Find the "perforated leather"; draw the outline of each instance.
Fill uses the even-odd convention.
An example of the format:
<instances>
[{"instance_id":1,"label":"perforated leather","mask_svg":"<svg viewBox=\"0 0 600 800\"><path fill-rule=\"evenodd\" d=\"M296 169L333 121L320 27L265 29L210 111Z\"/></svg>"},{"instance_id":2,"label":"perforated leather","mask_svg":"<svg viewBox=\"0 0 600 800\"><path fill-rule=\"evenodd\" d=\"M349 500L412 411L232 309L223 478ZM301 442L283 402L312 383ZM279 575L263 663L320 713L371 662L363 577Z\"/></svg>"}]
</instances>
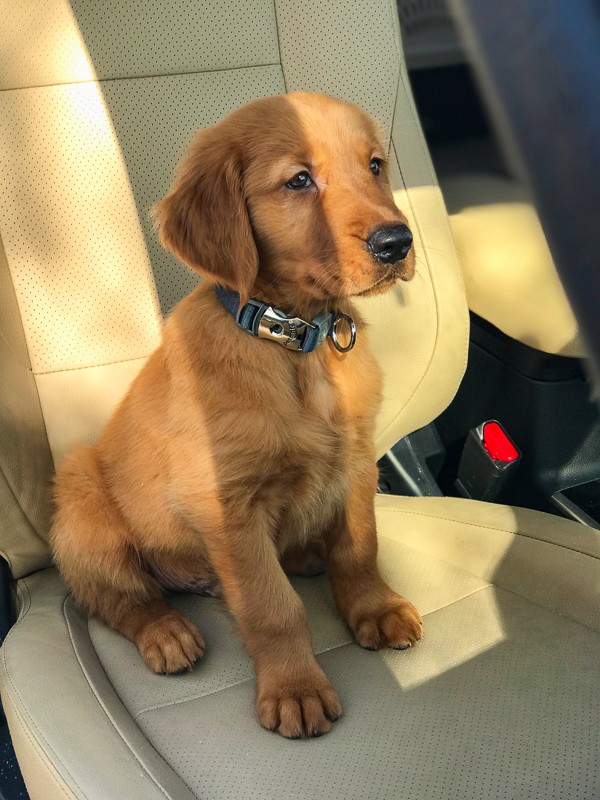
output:
<instances>
[{"instance_id":1,"label":"perforated leather","mask_svg":"<svg viewBox=\"0 0 600 800\"><path fill-rule=\"evenodd\" d=\"M362 5L343 1L326 8L318 3L248 3L235 15L219 2L175 3L166 14L163 0L148 4L143 15L136 4L121 7L114 15L98 3L52 0L53 20L38 27L29 13L21 26L7 28L5 90L0 98L3 115L0 208L4 217L3 237L53 456L56 463L77 440L93 441L144 359L159 342L161 316L194 287L196 278L158 245L147 211L165 192L187 142L197 128L212 124L230 110L252 98L300 88L318 90L358 102L377 117L386 136L393 138L393 186L417 233L418 278L384 299L364 304L387 377L377 447L382 452L405 433L429 421L451 399L464 368L467 333L463 291L443 205L418 126L401 61L400 38L393 4L379 0ZM325 46L307 49L306 40L317 30ZM175 51L172 44L185 20L193 17ZM244 31L242 48L231 45L237 30ZM441 290L446 297L443 306L434 299ZM206 51L196 45L208 37ZM423 239L420 226L431 232Z\"/></svg>"},{"instance_id":2,"label":"perforated leather","mask_svg":"<svg viewBox=\"0 0 600 800\"><path fill-rule=\"evenodd\" d=\"M217 71L280 63L273 0L246 0L241 4L233 0L160 0L142 3L104 3L91 0L46 0L43 4L27 7L19 0L6 0L3 6L3 46L0 52L0 90L132 77Z\"/></svg>"},{"instance_id":3,"label":"perforated leather","mask_svg":"<svg viewBox=\"0 0 600 800\"><path fill-rule=\"evenodd\" d=\"M594 800L599 778L596 740L600 711L596 676L600 656L599 545L597 534L581 525L538 513L456 499L379 497L376 508L380 540L380 568L391 585L411 597L424 613L426 637L411 651L366 652L355 645L337 613L325 578L294 580L307 609L317 658L343 698L345 713L328 736L305 742L289 742L258 727L253 710L254 681L251 662L235 633L232 620L218 600L188 596L172 597L169 602L198 623L207 641L207 654L192 672L177 677L150 674L131 643L94 620L87 624L53 571L42 572L20 582L21 620L9 635L0 664L5 706L20 757L37 776L46 764L45 783L31 783L33 800L65 797L188 798L274 800L291 796L304 800L410 798L415 800L544 799ZM34 651L46 668L36 671L35 680L24 680ZM85 708L84 729L76 722ZM33 760L32 740L40 751Z\"/></svg>"},{"instance_id":4,"label":"perforated leather","mask_svg":"<svg viewBox=\"0 0 600 800\"><path fill-rule=\"evenodd\" d=\"M399 72L402 57L394 2L373 2L363 5L352 0L338 0L334 3L324 3L314 0L300 3L276 0L277 21L286 91L317 91L358 104L377 119L386 138L391 135Z\"/></svg>"}]
</instances>

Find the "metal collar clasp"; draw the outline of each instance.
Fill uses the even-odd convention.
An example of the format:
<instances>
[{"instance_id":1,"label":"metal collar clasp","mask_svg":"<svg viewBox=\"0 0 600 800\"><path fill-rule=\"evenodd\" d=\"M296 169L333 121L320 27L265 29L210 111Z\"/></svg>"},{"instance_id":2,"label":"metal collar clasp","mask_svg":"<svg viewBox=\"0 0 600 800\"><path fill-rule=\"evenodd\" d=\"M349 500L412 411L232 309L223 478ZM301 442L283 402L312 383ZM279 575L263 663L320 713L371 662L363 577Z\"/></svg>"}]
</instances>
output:
<instances>
[{"instance_id":1,"label":"metal collar clasp","mask_svg":"<svg viewBox=\"0 0 600 800\"><path fill-rule=\"evenodd\" d=\"M356 340L357 327L351 317L341 312L325 311L318 314L310 321L297 317L289 316L282 310L251 297L246 304L240 307L240 296L236 291L215 284L215 294L225 308L235 319L240 328L257 337L274 341L288 349L308 353L313 351L329 337L337 350L344 354L353 348ZM339 337L343 325L347 325L349 330L349 339L346 345L341 344Z\"/></svg>"},{"instance_id":2,"label":"metal collar clasp","mask_svg":"<svg viewBox=\"0 0 600 800\"><path fill-rule=\"evenodd\" d=\"M289 349L296 350L301 350L307 329L316 327L301 318L288 317L279 309L269 306L261 314L256 333L259 338L274 340Z\"/></svg>"}]
</instances>

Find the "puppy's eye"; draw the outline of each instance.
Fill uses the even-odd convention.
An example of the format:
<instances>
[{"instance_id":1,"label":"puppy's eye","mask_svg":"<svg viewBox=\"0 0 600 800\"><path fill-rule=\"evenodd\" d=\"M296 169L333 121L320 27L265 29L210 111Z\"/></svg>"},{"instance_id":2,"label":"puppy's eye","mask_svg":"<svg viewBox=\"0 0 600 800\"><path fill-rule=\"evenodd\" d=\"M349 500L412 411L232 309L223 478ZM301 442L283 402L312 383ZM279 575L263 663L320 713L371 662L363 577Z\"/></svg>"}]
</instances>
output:
<instances>
[{"instance_id":1,"label":"puppy's eye","mask_svg":"<svg viewBox=\"0 0 600 800\"><path fill-rule=\"evenodd\" d=\"M313 182L308 172L302 171L297 174L285 184L288 188L296 190L307 188L313 184Z\"/></svg>"},{"instance_id":2,"label":"puppy's eye","mask_svg":"<svg viewBox=\"0 0 600 800\"><path fill-rule=\"evenodd\" d=\"M372 158L370 164L370 170L374 176L378 176L381 171L381 165L382 161L378 158Z\"/></svg>"}]
</instances>

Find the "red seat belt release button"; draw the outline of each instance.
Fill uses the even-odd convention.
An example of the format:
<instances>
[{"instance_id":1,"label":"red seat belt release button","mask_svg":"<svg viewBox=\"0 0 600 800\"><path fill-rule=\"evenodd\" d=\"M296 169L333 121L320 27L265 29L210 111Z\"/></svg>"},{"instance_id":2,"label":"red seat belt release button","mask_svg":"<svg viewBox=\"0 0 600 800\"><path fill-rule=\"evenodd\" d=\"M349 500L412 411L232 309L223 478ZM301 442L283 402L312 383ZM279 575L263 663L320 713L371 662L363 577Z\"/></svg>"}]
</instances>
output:
<instances>
[{"instance_id":1,"label":"red seat belt release button","mask_svg":"<svg viewBox=\"0 0 600 800\"><path fill-rule=\"evenodd\" d=\"M520 453L515 446L502 426L496 421L490 421L483 424L482 435L483 446L493 460L508 463L515 461L520 457Z\"/></svg>"},{"instance_id":2,"label":"red seat belt release button","mask_svg":"<svg viewBox=\"0 0 600 800\"><path fill-rule=\"evenodd\" d=\"M462 496L477 500L493 501L497 499L510 476L514 475L521 460L521 452L497 420L487 420L468 432L458 468L458 472L455 486Z\"/></svg>"}]
</instances>

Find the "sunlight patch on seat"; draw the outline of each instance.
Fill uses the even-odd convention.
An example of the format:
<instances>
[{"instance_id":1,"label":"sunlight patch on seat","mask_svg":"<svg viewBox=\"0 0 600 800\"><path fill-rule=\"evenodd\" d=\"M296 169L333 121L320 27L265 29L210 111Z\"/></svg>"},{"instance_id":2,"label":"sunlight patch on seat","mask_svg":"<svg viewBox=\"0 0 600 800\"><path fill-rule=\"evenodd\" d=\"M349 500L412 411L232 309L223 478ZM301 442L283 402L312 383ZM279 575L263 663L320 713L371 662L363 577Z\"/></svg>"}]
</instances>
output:
<instances>
[{"instance_id":1,"label":"sunlight patch on seat","mask_svg":"<svg viewBox=\"0 0 600 800\"><path fill-rule=\"evenodd\" d=\"M494 648L507 639L507 634L496 598L494 587L487 587L454 604L424 617L425 638L409 651L381 650L381 656L402 689L409 690L433 680L444 673L448 672Z\"/></svg>"},{"instance_id":2,"label":"sunlight patch on seat","mask_svg":"<svg viewBox=\"0 0 600 800\"><path fill-rule=\"evenodd\" d=\"M124 157L91 60L74 19L67 25L63 8L63 30L56 42L58 52L52 55L68 78L74 77L76 82L42 85L3 92L0 101L0 163L4 177L0 205L3 209L3 241L23 321L34 374L48 373L146 357L160 340L161 316L153 274ZM74 71L67 72L65 58L72 61ZM74 409L64 408L65 419Z\"/></svg>"},{"instance_id":3,"label":"sunlight patch on seat","mask_svg":"<svg viewBox=\"0 0 600 800\"><path fill-rule=\"evenodd\" d=\"M67 7L62 10L71 17L70 24L59 27L56 32L56 38L54 44L54 56L59 65L64 65L69 75L77 76L77 81L96 81L96 74L80 34L68 2L63 2L60 6Z\"/></svg>"},{"instance_id":4,"label":"sunlight patch on seat","mask_svg":"<svg viewBox=\"0 0 600 800\"><path fill-rule=\"evenodd\" d=\"M0 50L0 89L11 89L54 84L96 80L96 75L68 0L46 0L35 4L25 3L21 0L4 0L2 7L2 46Z\"/></svg>"}]
</instances>

